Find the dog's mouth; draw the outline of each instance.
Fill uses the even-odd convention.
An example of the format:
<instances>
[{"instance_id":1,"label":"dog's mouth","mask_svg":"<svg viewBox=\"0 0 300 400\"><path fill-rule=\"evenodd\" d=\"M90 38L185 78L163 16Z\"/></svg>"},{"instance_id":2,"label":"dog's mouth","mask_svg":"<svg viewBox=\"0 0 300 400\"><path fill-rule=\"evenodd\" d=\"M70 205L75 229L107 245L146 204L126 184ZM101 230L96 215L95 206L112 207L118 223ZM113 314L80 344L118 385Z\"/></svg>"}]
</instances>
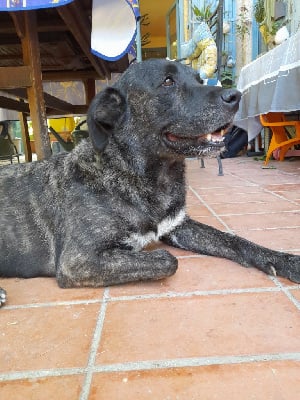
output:
<instances>
[{"instance_id":1,"label":"dog's mouth","mask_svg":"<svg viewBox=\"0 0 300 400\"><path fill-rule=\"evenodd\" d=\"M192 156L215 156L221 152L225 145L224 142L224 136L228 128L231 124L229 123L222 126L215 131L210 133L204 134L197 136L192 136L178 135L173 133L169 131L165 131L163 136L164 138L164 143L170 148L184 155Z\"/></svg>"}]
</instances>

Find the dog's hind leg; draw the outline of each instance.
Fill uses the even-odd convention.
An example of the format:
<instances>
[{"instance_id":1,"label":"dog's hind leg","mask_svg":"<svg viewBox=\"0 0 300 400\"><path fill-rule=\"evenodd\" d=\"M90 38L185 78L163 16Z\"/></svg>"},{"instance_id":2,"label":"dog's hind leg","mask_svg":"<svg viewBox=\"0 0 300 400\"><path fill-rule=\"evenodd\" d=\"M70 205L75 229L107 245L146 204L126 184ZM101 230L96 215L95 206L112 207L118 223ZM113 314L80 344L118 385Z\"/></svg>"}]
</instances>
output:
<instances>
[{"instance_id":1,"label":"dog's hind leg","mask_svg":"<svg viewBox=\"0 0 300 400\"><path fill-rule=\"evenodd\" d=\"M203 254L230 259L246 267L255 267L264 272L271 275L278 275L289 279L295 282L300 282L300 256L276 251L260 246L241 237L218 230L210 226L205 225L191 219L187 219L184 223L175 228L170 234L161 240L170 245Z\"/></svg>"},{"instance_id":2,"label":"dog's hind leg","mask_svg":"<svg viewBox=\"0 0 300 400\"><path fill-rule=\"evenodd\" d=\"M57 274L57 279L59 286L64 288L77 287L94 287L107 286L136 281L157 280L173 275L177 269L178 263L177 259L165 250L160 249L152 251L144 251L138 252L116 248L104 251L97 255L92 256L91 254L84 256L82 255L75 258L70 255L63 256Z\"/></svg>"}]
</instances>

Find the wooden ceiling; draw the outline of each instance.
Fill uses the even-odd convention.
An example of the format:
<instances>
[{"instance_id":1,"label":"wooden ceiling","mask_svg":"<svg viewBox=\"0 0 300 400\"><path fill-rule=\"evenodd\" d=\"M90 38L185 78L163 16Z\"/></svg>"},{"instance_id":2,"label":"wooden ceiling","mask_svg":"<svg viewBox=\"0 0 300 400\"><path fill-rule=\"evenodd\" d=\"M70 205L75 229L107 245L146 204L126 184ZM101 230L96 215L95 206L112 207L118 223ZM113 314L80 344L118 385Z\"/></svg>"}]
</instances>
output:
<instances>
[{"instance_id":1,"label":"wooden ceiling","mask_svg":"<svg viewBox=\"0 0 300 400\"><path fill-rule=\"evenodd\" d=\"M31 161L31 153L28 134L27 119L30 113L36 145L38 159L51 157L51 150L46 120L47 116L54 115L86 114L91 99L95 96L95 79L111 78L111 73L117 72L122 73L128 66L128 55L115 62L108 62L93 55L90 48L91 30L92 0L75 0L64 6L27 11L7 12L0 12L0 91L0 108L18 111L24 132L23 137L25 145L25 156L27 161ZM72 80L81 80L84 84L86 102L81 105L75 105L43 92L43 81L70 81Z\"/></svg>"},{"instance_id":2,"label":"wooden ceiling","mask_svg":"<svg viewBox=\"0 0 300 400\"><path fill-rule=\"evenodd\" d=\"M111 73L122 73L128 66L128 59L127 55L115 62L109 62L95 56L91 52L90 46L91 26L92 0L75 0L69 4L54 8L47 8L34 11L35 15L39 47L42 81L62 81L81 80L85 82L90 80L110 78ZM8 93L23 99L25 103L19 102L0 96L0 107L29 113L29 106L27 102L27 92L29 71L24 60L22 43L23 27L23 16L25 11L17 12L0 12L0 90L4 90ZM150 32L151 42L149 47L158 47L152 43L157 43L156 37L163 42L162 46L166 46L166 14L175 0L165 0L161 2L150 0L140 0L141 15L148 14L150 23L146 30ZM46 115L72 113L82 113L82 109L74 107L45 93ZM20 83L16 84L17 77Z\"/></svg>"},{"instance_id":3,"label":"wooden ceiling","mask_svg":"<svg viewBox=\"0 0 300 400\"><path fill-rule=\"evenodd\" d=\"M112 72L122 72L128 67L128 61L126 56L120 60L115 62L108 62L97 57L92 54L90 48L92 0L74 0L74 2L64 6L36 10L37 27L40 49L41 68L43 76L43 80L72 80L93 77L99 79L109 78ZM0 12L0 67L15 66L19 66L24 65L20 34L16 28L20 15L23 11L11 13L9 12Z\"/></svg>"}]
</instances>

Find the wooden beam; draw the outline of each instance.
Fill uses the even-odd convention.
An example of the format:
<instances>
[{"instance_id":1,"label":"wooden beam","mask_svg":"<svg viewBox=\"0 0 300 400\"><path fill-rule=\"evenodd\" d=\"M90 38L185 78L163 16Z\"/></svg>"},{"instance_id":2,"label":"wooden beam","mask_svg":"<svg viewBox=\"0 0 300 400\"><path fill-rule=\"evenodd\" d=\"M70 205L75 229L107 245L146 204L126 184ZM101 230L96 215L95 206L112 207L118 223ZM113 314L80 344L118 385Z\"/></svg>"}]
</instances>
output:
<instances>
[{"instance_id":1,"label":"wooden beam","mask_svg":"<svg viewBox=\"0 0 300 400\"><path fill-rule=\"evenodd\" d=\"M11 89L7 89L3 91L7 93L9 93L8 94L22 99L27 101L28 99L28 94L26 88L13 88Z\"/></svg>"},{"instance_id":2,"label":"wooden beam","mask_svg":"<svg viewBox=\"0 0 300 400\"><path fill-rule=\"evenodd\" d=\"M63 32L69 30L59 17L55 18L51 18L46 20L39 20L38 28L38 32ZM1 21L0 30L0 34L15 34L16 30L16 26L15 22L13 25L12 20L8 19L5 21ZM18 17L17 13L9 13L14 21L14 17Z\"/></svg>"},{"instance_id":3,"label":"wooden beam","mask_svg":"<svg viewBox=\"0 0 300 400\"><path fill-rule=\"evenodd\" d=\"M25 33L25 37L21 38L24 64L30 67L32 75L32 86L27 88L29 106L36 146L37 159L42 159L49 158L52 154L48 132L47 121L43 92L41 66L40 55L40 50L37 30L36 11L30 10L32 11L21 11L24 18Z\"/></svg>"},{"instance_id":4,"label":"wooden beam","mask_svg":"<svg viewBox=\"0 0 300 400\"><path fill-rule=\"evenodd\" d=\"M69 4L62 7L58 7L57 11L65 23L83 51L86 56L89 60L99 75L99 78L110 78L110 72L105 62L97 58L91 53L90 40L91 27L91 23L81 6L79 0L75 0Z\"/></svg>"},{"instance_id":5,"label":"wooden beam","mask_svg":"<svg viewBox=\"0 0 300 400\"><path fill-rule=\"evenodd\" d=\"M20 66L18 67L0 67L0 87L1 89L5 89L19 87L28 87L32 85L32 82L30 68L29 66Z\"/></svg>"},{"instance_id":6,"label":"wooden beam","mask_svg":"<svg viewBox=\"0 0 300 400\"><path fill-rule=\"evenodd\" d=\"M95 80L91 79L86 79L88 80L84 80L85 94L86 100L86 104L89 105L95 96L96 92L95 84Z\"/></svg>"},{"instance_id":7,"label":"wooden beam","mask_svg":"<svg viewBox=\"0 0 300 400\"><path fill-rule=\"evenodd\" d=\"M59 111L60 114L70 114L70 115L78 113L78 109L80 111L79 114L81 114L83 109L87 109L85 105L74 105L65 101L59 99L47 93L44 93L46 106L47 108Z\"/></svg>"},{"instance_id":8,"label":"wooden beam","mask_svg":"<svg viewBox=\"0 0 300 400\"><path fill-rule=\"evenodd\" d=\"M60 116L73 115L86 115L88 110L88 106L86 105L74 105L72 109L72 113L66 114L65 112L61 111L55 109L47 108L47 113L48 117L53 115L57 116L62 115Z\"/></svg>"},{"instance_id":9,"label":"wooden beam","mask_svg":"<svg viewBox=\"0 0 300 400\"><path fill-rule=\"evenodd\" d=\"M4 109L14 110L19 112L30 113L29 106L27 103L21 102L17 100L12 99L4 96L0 96L0 108L6 108Z\"/></svg>"},{"instance_id":10,"label":"wooden beam","mask_svg":"<svg viewBox=\"0 0 300 400\"><path fill-rule=\"evenodd\" d=\"M59 111L61 113L69 114L73 114L74 106L74 105L49 94L44 92L44 97L45 107L55 110ZM25 88L18 88L16 89L9 89L5 91L8 93L14 96L27 100L28 98L28 94Z\"/></svg>"},{"instance_id":11,"label":"wooden beam","mask_svg":"<svg viewBox=\"0 0 300 400\"><path fill-rule=\"evenodd\" d=\"M25 22L22 13L18 12L11 12L9 13L14 23L15 29L20 40L24 39L26 34L25 29ZM13 31L12 33L14 33Z\"/></svg>"},{"instance_id":12,"label":"wooden beam","mask_svg":"<svg viewBox=\"0 0 300 400\"><path fill-rule=\"evenodd\" d=\"M45 103L47 108L51 108L64 112L68 114L72 114L73 112L73 106L72 104L65 101L59 99L47 93L44 93Z\"/></svg>"},{"instance_id":13,"label":"wooden beam","mask_svg":"<svg viewBox=\"0 0 300 400\"><path fill-rule=\"evenodd\" d=\"M72 81L79 81L87 79L95 79L99 78L99 76L94 70L92 71L83 71L77 70L79 71L59 71L47 72L43 72L42 76L43 78L43 82L49 81L54 82L60 82L65 81L63 82Z\"/></svg>"},{"instance_id":14,"label":"wooden beam","mask_svg":"<svg viewBox=\"0 0 300 400\"><path fill-rule=\"evenodd\" d=\"M74 105L73 108L73 114L76 115L83 115L87 114L88 108L88 106L86 105Z\"/></svg>"}]
</instances>

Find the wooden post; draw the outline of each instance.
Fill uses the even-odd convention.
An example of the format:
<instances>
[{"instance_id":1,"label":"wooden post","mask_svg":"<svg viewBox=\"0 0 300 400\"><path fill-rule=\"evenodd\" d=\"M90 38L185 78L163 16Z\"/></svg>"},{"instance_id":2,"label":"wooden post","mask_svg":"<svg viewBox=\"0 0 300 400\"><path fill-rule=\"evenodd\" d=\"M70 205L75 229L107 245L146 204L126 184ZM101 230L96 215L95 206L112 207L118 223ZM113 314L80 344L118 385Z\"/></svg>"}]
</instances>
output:
<instances>
[{"instance_id":1,"label":"wooden post","mask_svg":"<svg viewBox=\"0 0 300 400\"><path fill-rule=\"evenodd\" d=\"M88 107L95 96L96 93L95 88L95 80L93 79L87 79L83 81L85 89L86 104Z\"/></svg>"},{"instance_id":2,"label":"wooden post","mask_svg":"<svg viewBox=\"0 0 300 400\"><path fill-rule=\"evenodd\" d=\"M47 121L43 91L39 43L37 31L36 15L36 11L23 11L16 13L11 13L19 36L22 44L23 57L24 65L30 67L31 71L32 85L27 88L28 99L32 124L36 147L37 159L44 159L51 156L51 150L50 141L48 133Z\"/></svg>"},{"instance_id":3,"label":"wooden post","mask_svg":"<svg viewBox=\"0 0 300 400\"><path fill-rule=\"evenodd\" d=\"M32 160L32 153L30 145L29 131L28 128L27 119L25 113L19 113L19 117L21 128L21 132L24 149L25 157L25 161L27 162L31 162Z\"/></svg>"}]
</instances>

